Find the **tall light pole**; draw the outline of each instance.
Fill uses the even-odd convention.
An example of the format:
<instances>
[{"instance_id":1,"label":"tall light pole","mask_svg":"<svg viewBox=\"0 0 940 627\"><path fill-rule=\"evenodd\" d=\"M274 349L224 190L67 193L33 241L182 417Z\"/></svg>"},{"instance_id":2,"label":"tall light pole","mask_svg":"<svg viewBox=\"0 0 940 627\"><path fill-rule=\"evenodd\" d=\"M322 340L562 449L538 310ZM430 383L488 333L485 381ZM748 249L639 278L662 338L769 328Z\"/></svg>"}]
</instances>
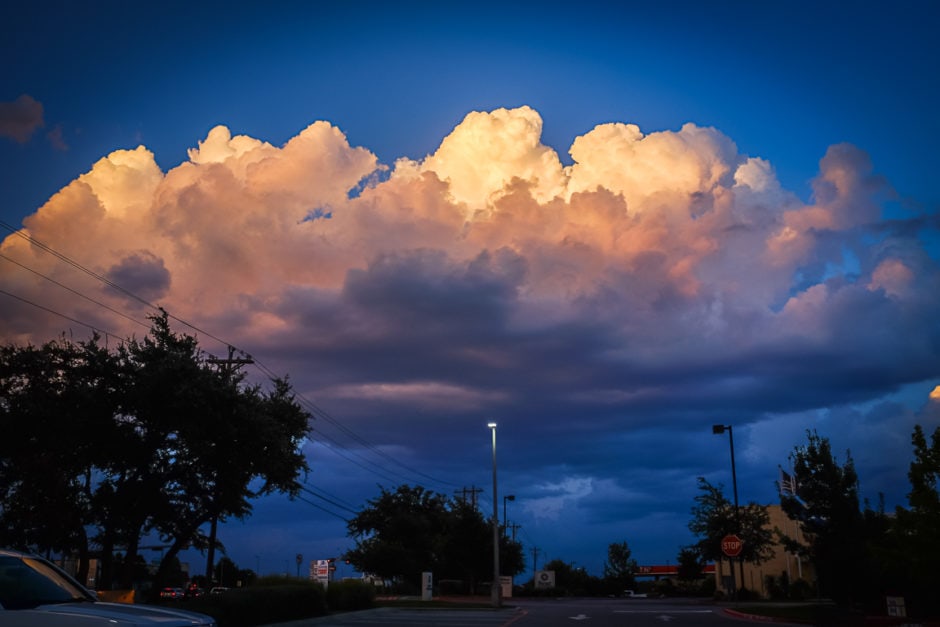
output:
<instances>
[{"instance_id":1,"label":"tall light pole","mask_svg":"<svg viewBox=\"0 0 940 627\"><path fill-rule=\"evenodd\" d=\"M508 528L507 505L507 501L515 501L515 495L507 495L503 497L503 528L507 533L508 537Z\"/></svg>"},{"instance_id":2,"label":"tall light pole","mask_svg":"<svg viewBox=\"0 0 940 627\"><path fill-rule=\"evenodd\" d=\"M738 497L734 451L733 434L733 429L731 425L723 425L717 424L712 426L713 434L720 435L727 431L729 435L730 451L732 475L734 503L735 509L735 521L738 527L737 533L742 533L740 521L740 515L738 501ZM744 587L744 573L743 569L744 559L742 554L739 559L740 586ZM732 580L734 579L733 566L732 564ZM737 597L737 586L735 586L735 594Z\"/></svg>"},{"instance_id":3,"label":"tall light pole","mask_svg":"<svg viewBox=\"0 0 940 627\"><path fill-rule=\"evenodd\" d=\"M493 580L491 590L491 602L494 607L499 607L500 603L499 558L499 536L497 482L496 433L497 422L490 422L486 425L491 429L492 437L492 460L493 494L492 533L493 547Z\"/></svg>"}]
</instances>

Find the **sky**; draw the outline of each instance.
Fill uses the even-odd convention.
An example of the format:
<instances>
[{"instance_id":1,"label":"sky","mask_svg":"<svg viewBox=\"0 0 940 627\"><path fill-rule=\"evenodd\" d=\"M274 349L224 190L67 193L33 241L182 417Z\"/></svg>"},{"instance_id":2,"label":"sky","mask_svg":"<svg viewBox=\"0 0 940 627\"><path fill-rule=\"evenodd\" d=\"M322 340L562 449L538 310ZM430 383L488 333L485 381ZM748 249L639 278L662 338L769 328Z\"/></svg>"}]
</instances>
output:
<instances>
[{"instance_id":1,"label":"sky","mask_svg":"<svg viewBox=\"0 0 940 627\"><path fill-rule=\"evenodd\" d=\"M493 511L490 421L497 421L498 511L516 525L531 569L557 558L601 576L608 544L626 541L641 564L674 564L680 547L695 542L687 528L700 476L731 491L731 441L711 425L732 425L740 502L776 503L778 470L811 429L828 438L841 463L851 451L865 499L905 506L913 427L940 428L940 205L936 168L940 6L932 2L809 3L738 2L576 3L238 3L19 3L0 26L0 271L0 342L22 344L106 332L109 342L147 333L147 317L158 304L210 354L224 357L229 344L256 360L245 372L259 382L270 372L288 376L314 418L304 450L311 468L301 500L272 497L257 503L250 519L222 524L220 538L237 564L266 573L295 572L295 556L326 559L352 546L343 522L381 491L409 483L453 496L478 488L482 510Z\"/></svg>"}]
</instances>

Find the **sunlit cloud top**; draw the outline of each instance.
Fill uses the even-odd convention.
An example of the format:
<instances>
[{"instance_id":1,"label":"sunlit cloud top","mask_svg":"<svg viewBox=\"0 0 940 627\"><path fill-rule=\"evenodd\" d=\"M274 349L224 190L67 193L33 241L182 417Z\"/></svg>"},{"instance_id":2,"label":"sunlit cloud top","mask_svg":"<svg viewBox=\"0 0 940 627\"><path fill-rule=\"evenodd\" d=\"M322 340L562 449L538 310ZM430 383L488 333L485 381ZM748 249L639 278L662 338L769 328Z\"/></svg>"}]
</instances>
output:
<instances>
[{"instance_id":1,"label":"sunlit cloud top","mask_svg":"<svg viewBox=\"0 0 940 627\"><path fill-rule=\"evenodd\" d=\"M819 352L859 359L921 353L908 332L936 314L937 267L908 228L880 221L883 203L894 193L862 151L848 144L832 146L821 159L812 203L804 204L780 186L768 161L738 152L733 141L716 129L687 124L677 131L644 132L632 123L603 124L572 140L569 167L540 138L542 119L532 107L469 113L427 157L383 166L367 148L350 146L342 131L324 120L312 124L280 147L216 126L189 151L189 160L163 173L146 147L111 152L24 221L30 235L183 317L235 329L252 343L310 342L312 346L362 344L388 347L402 338L453 334L454 350L466 362L513 370L521 365L518 343L527 337L564 343L563 331L592 328L596 345L579 356L593 368L731 362L761 353ZM7 237L2 252L56 278L71 270L19 237ZM41 292L47 305L73 312L70 294L55 292L38 277L4 265L5 281L25 294ZM600 399L636 392L638 383L615 376L592 380ZM12 328L27 327L37 341L50 334L60 322L37 328L35 314L23 306L11 316Z\"/></svg>"}]
</instances>

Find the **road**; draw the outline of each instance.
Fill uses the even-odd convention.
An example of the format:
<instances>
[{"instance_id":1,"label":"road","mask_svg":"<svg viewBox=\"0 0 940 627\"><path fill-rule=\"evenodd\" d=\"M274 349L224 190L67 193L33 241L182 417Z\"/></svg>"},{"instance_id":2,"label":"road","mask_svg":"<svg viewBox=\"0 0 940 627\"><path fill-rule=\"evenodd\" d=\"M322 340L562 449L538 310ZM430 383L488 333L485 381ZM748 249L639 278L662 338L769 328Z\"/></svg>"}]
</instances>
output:
<instances>
[{"instance_id":1,"label":"road","mask_svg":"<svg viewBox=\"0 0 940 627\"><path fill-rule=\"evenodd\" d=\"M564 598L556 600L537 600L517 599L515 604L524 615L511 622L512 627L577 627L581 624L585 627L680 627L728 625L738 621L723 613L720 607L702 602L678 599L575 599Z\"/></svg>"},{"instance_id":2,"label":"road","mask_svg":"<svg viewBox=\"0 0 940 627\"><path fill-rule=\"evenodd\" d=\"M602 599L584 598L540 599L514 598L506 601L507 607L499 609L433 609L384 607L371 610L280 624L276 627L363 627L367 626L450 627L686 627L732 625L741 621L724 614L720 607L699 601L646 599ZM783 623L774 623L778 627Z\"/></svg>"}]
</instances>

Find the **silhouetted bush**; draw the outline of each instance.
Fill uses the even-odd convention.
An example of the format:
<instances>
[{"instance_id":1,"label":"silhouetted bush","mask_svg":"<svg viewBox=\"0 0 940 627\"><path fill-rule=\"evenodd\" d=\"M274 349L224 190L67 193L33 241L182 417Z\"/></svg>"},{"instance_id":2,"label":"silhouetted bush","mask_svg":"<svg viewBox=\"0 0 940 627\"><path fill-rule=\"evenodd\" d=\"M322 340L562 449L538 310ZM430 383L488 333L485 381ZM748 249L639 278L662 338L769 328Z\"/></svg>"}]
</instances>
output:
<instances>
[{"instance_id":1,"label":"silhouetted bush","mask_svg":"<svg viewBox=\"0 0 940 627\"><path fill-rule=\"evenodd\" d=\"M340 581L330 583L326 592L326 603L331 612L367 609L373 607L376 595L375 588L372 584L360 581Z\"/></svg>"},{"instance_id":2,"label":"silhouetted bush","mask_svg":"<svg viewBox=\"0 0 940 627\"><path fill-rule=\"evenodd\" d=\"M556 587L546 588L537 588L527 585L521 590L517 592L518 596L535 597L544 597L549 598L566 596L565 590Z\"/></svg>"},{"instance_id":3,"label":"silhouetted bush","mask_svg":"<svg viewBox=\"0 0 940 627\"><path fill-rule=\"evenodd\" d=\"M710 576L704 579L701 586L699 593L700 596L710 597L714 595L717 588L717 583L714 577Z\"/></svg>"},{"instance_id":4,"label":"silhouetted bush","mask_svg":"<svg viewBox=\"0 0 940 627\"><path fill-rule=\"evenodd\" d=\"M803 579L797 579L790 584L789 589L789 598L792 600L807 600L812 598L815 596L813 587L810 583Z\"/></svg>"},{"instance_id":5,"label":"silhouetted bush","mask_svg":"<svg viewBox=\"0 0 940 627\"><path fill-rule=\"evenodd\" d=\"M764 580L764 586L768 593L768 597L772 600L782 600L788 597L789 582L786 578L786 573L783 573L781 577L775 577L772 575L765 575Z\"/></svg>"},{"instance_id":6,"label":"silhouetted bush","mask_svg":"<svg viewBox=\"0 0 940 627\"><path fill-rule=\"evenodd\" d=\"M273 585L260 583L250 587L231 589L220 595L212 595L183 602L182 606L189 610L200 612L213 616L220 627L251 627L259 625L327 615L326 595L322 587L318 584L295 579L291 581L278 581Z\"/></svg>"},{"instance_id":7,"label":"silhouetted bush","mask_svg":"<svg viewBox=\"0 0 940 627\"><path fill-rule=\"evenodd\" d=\"M652 583L649 593L651 597L668 597L675 596L678 591L676 586L671 579L666 578Z\"/></svg>"}]
</instances>

